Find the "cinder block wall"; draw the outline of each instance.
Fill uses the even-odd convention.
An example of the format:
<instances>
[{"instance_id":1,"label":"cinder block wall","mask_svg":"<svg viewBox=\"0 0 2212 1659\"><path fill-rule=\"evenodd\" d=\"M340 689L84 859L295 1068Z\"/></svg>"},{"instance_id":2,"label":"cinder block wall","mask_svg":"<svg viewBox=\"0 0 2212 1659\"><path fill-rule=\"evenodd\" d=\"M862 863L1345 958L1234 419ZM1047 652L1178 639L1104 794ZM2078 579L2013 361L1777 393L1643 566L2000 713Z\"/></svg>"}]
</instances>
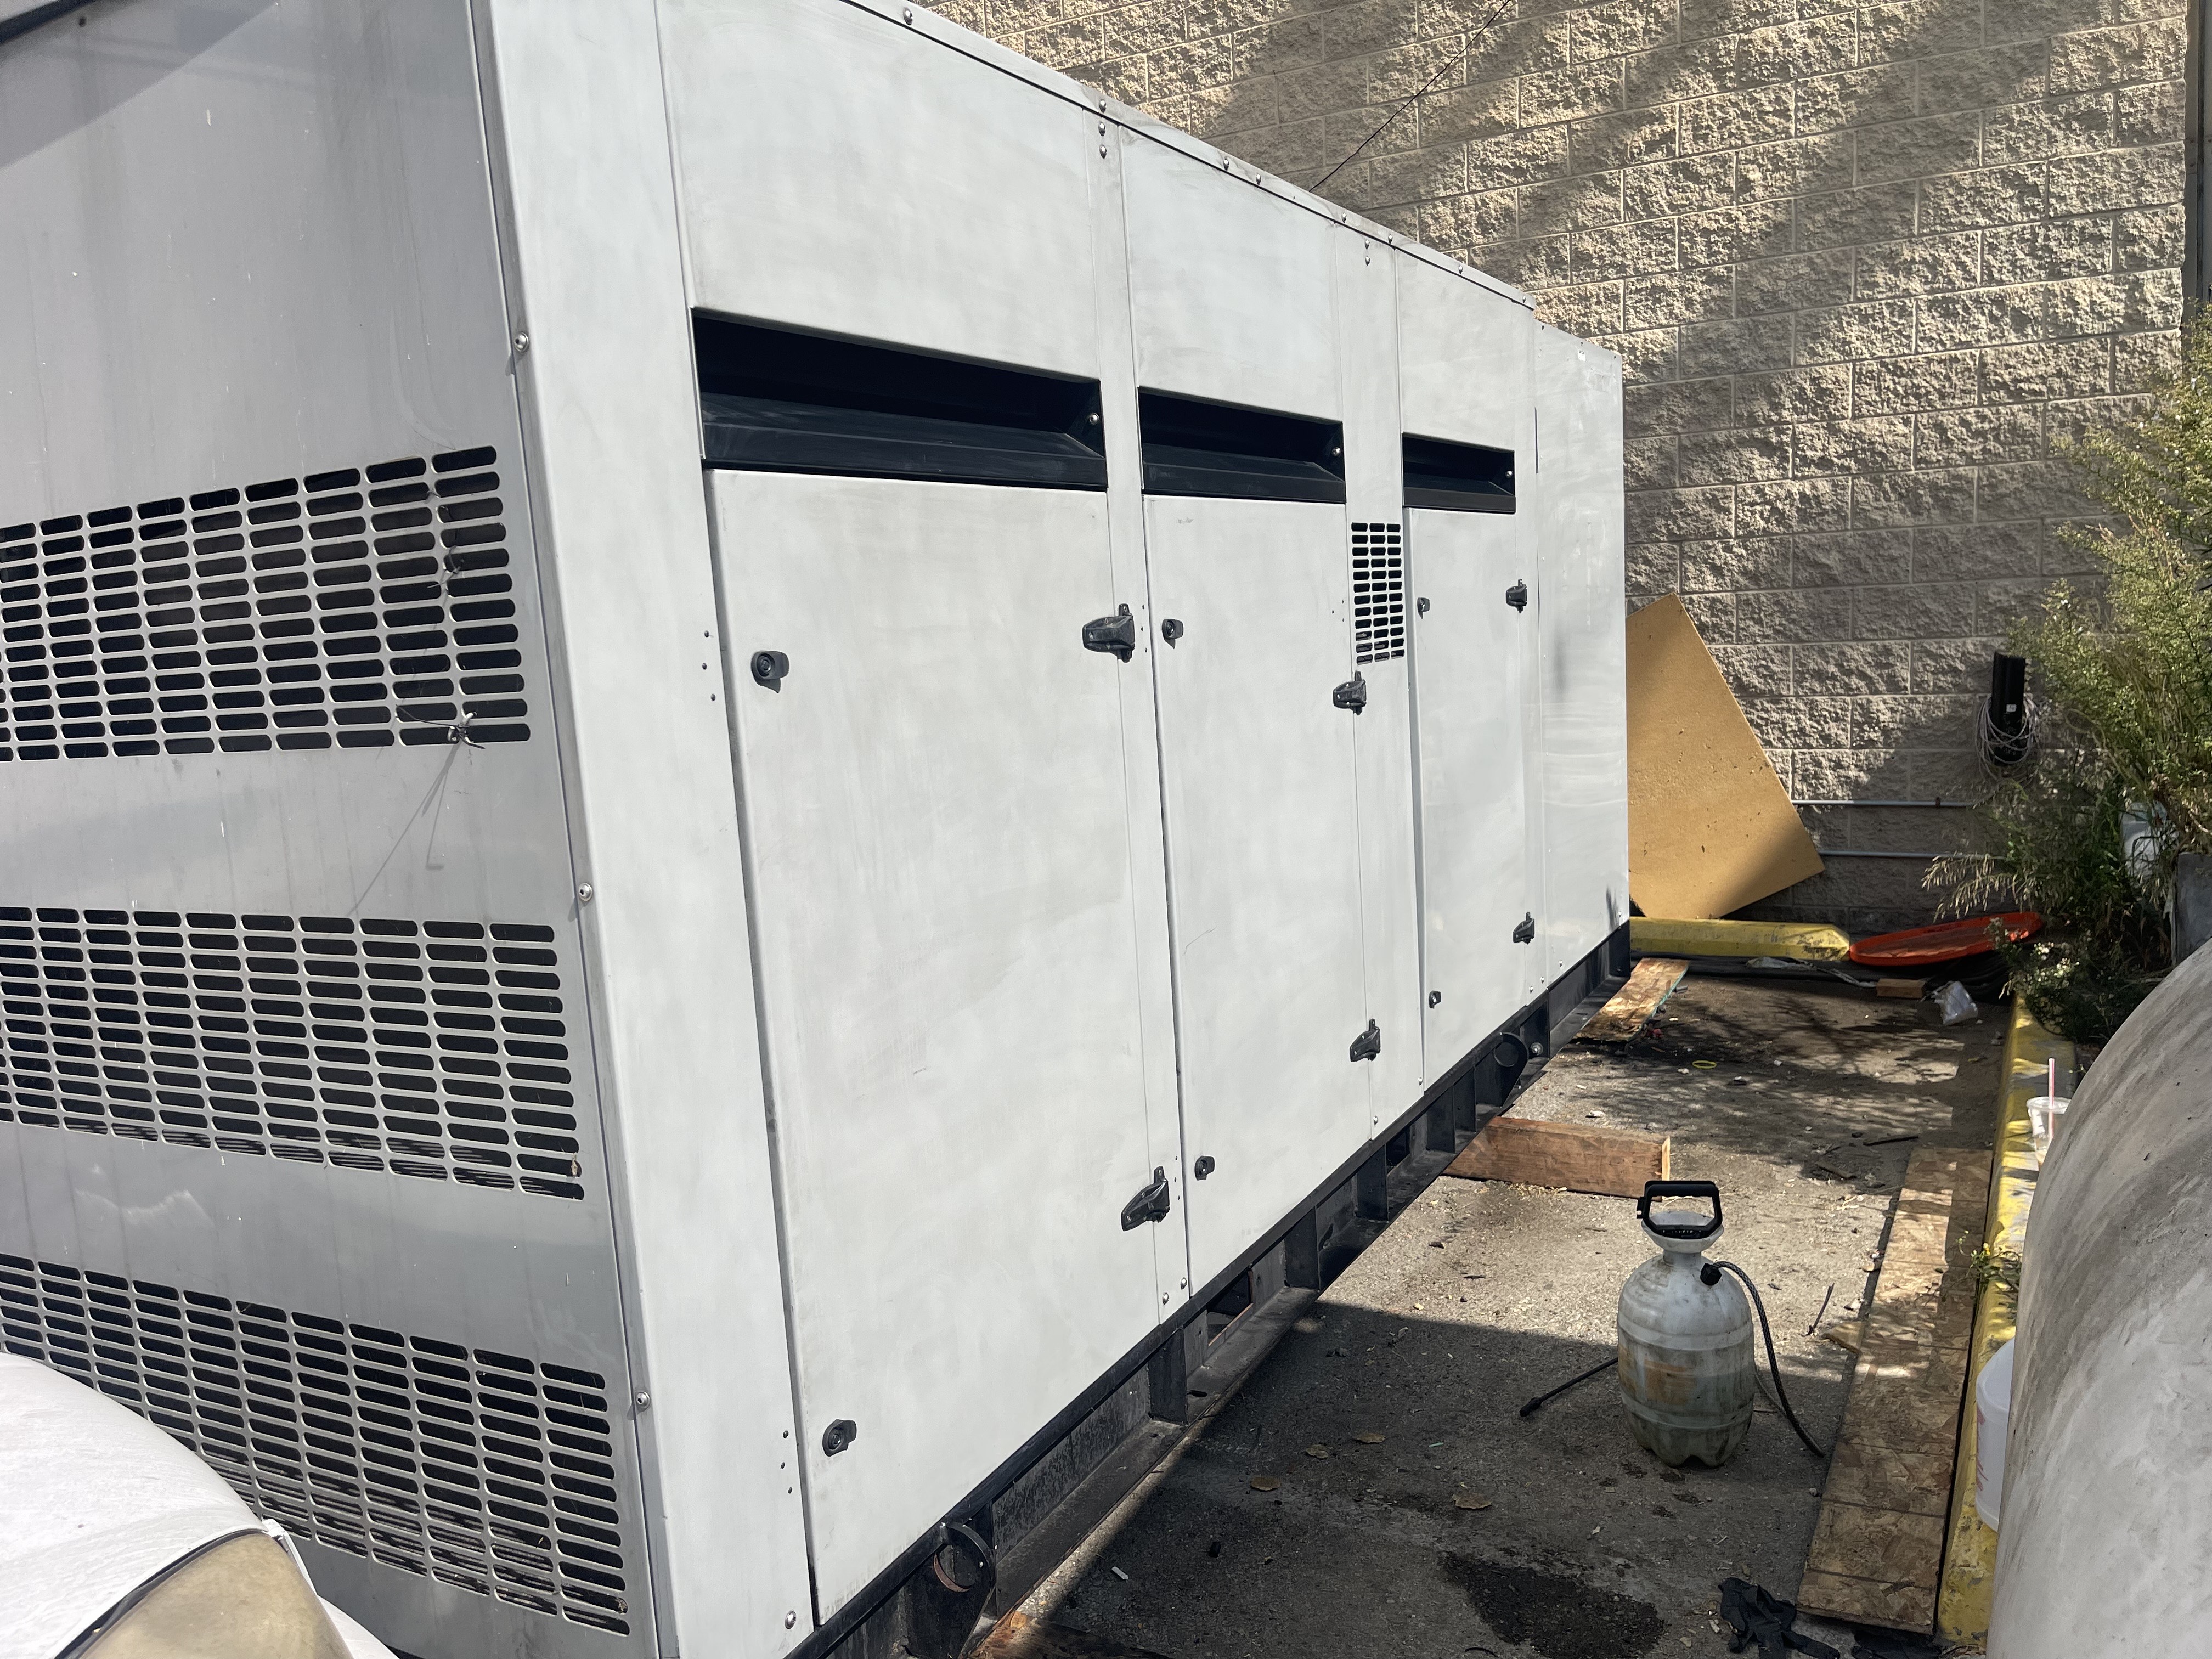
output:
<instances>
[{"instance_id":1,"label":"cinder block wall","mask_svg":"<svg viewBox=\"0 0 2212 1659\"><path fill-rule=\"evenodd\" d=\"M1620 351L1628 364L1630 599L1681 593L1795 798L1803 801L1970 799L1985 787L1972 747L1976 707L2003 629L2051 579L2081 564L2055 528L2085 512L2054 452L2073 433L2124 411L2173 349L2181 303L2186 20L2182 0L1916 0L1856 6L1814 0L1626 0L1551 6L1532 0L942 0L941 12L1309 188L1429 84L1322 193L1534 292L1544 315ZM1847 856L1758 911L1873 927L1926 919L1919 860ZM1849 853L1939 850L1956 843L1971 818L1952 809L1808 807L1823 846Z\"/></svg>"}]
</instances>

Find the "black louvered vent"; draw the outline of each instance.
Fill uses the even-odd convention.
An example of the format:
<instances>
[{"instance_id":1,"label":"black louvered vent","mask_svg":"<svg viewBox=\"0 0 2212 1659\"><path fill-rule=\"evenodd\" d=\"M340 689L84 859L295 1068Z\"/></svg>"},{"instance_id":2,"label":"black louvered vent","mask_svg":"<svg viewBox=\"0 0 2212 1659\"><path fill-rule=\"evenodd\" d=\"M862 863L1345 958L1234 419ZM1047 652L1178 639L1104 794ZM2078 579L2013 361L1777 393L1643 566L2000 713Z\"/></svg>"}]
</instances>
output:
<instances>
[{"instance_id":1,"label":"black louvered vent","mask_svg":"<svg viewBox=\"0 0 2212 1659\"><path fill-rule=\"evenodd\" d=\"M539 925L0 907L0 989L7 1038L0 1054L0 1120L577 1199L584 1194L555 929Z\"/></svg>"},{"instance_id":2,"label":"black louvered vent","mask_svg":"<svg viewBox=\"0 0 2212 1659\"><path fill-rule=\"evenodd\" d=\"M49 1364L131 1407L206 1460L253 1509L301 1537L383 1565L607 1631L629 1631L623 1534L606 1383L599 1374L303 1314L0 1254L0 1337L8 1351Z\"/></svg>"},{"instance_id":3,"label":"black louvered vent","mask_svg":"<svg viewBox=\"0 0 2212 1659\"><path fill-rule=\"evenodd\" d=\"M1401 527L1396 523L1353 523L1351 527L1355 663L1364 664L1402 657L1406 654L1406 609Z\"/></svg>"},{"instance_id":4,"label":"black louvered vent","mask_svg":"<svg viewBox=\"0 0 2212 1659\"><path fill-rule=\"evenodd\" d=\"M0 705L0 761L511 741L529 737L495 451L486 447L141 503L0 528L0 641L4 641L6 683Z\"/></svg>"}]
</instances>

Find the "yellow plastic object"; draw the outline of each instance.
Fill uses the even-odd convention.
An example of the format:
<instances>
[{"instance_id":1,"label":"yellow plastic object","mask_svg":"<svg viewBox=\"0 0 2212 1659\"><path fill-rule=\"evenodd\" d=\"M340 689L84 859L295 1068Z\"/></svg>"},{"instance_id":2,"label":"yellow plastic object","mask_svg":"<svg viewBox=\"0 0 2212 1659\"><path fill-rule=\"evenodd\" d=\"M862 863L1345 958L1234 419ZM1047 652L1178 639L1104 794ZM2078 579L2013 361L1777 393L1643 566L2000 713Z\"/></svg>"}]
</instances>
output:
<instances>
[{"instance_id":1,"label":"yellow plastic object","mask_svg":"<svg viewBox=\"0 0 2212 1659\"><path fill-rule=\"evenodd\" d=\"M1846 933L1832 925L1716 920L1685 920L1633 916L1631 920L1631 947L1637 953L1679 957L1713 957L1742 958L1769 957L1810 962L1842 962L1847 958L1851 941Z\"/></svg>"},{"instance_id":2,"label":"yellow plastic object","mask_svg":"<svg viewBox=\"0 0 2212 1659\"><path fill-rule=\"evenodd\" d=\"M1981 1522L1974 1499L1977 1433L1974 1389L1984 1364L2015 1333L2017 1290L1993 1275L1978 1292L1936 1623L1937 1636L1948 1642L1984 1646L1991 1615L1997 1534ZM2027 1102L2045 1091L2048 1063L2056 1059L2062 1074L2071 1073L2076 1060L2073 1044L2041 1028L2016 996L2003 1055L2002 1119L1997 1135L1984 1243L1991 1255L2017 1261L2024 1244L2037 1169Z\"/></svg>"}]
</instances>

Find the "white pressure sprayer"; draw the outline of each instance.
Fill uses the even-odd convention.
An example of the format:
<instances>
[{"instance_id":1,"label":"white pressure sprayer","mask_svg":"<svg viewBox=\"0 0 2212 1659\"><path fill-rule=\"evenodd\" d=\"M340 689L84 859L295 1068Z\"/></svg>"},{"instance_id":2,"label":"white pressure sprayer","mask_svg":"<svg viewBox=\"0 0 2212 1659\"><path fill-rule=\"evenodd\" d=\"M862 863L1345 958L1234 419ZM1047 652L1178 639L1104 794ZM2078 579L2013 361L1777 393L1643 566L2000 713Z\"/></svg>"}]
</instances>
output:
<instances>
[{"instance_id":1,"label":"white pressure sprayer","mask_svg":"<svg viewBox=\"0 0 2212 1659\"><path fill-rule=\"evenodd\" d=\"M1617 1363L1620 1393L1636 1440L1671 1467L1693 1460L1716 1468L1736 1454L1748 1433L1757 1389L1753 1312L1764 1333L1778 1404L1808 1449L1826 1456L1798 1423L1784 1395L1765 1311L1749 1277L1733 1263L1707 1261L1705 1253L1722 1235L1723 1222L1720 1188L1711 1181L1648 1182L1636 1207L1639 1223L1661 1251L1630 1273L1619 1301ZM1710 1200L1710 1217L1694 1210L1652 1208L1655 1199ZM1742 1289L1724 1277L1723 1269L1741 1282Z\"/></svg>"}]
</instances>

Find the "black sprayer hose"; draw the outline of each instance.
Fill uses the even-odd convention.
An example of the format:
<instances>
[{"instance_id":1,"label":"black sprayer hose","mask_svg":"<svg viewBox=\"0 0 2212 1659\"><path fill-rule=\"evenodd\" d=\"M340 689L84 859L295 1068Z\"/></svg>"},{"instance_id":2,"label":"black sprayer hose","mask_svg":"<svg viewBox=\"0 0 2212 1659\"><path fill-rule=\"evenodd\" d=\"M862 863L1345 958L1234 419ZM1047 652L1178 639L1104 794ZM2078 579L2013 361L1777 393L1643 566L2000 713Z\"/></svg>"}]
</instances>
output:
<instances>
[{"instance_id":1,"label":"black sprayer hose","mask_svg":"<svg viewBox=\"0 0 2212 1659\"><path fill-rule=\"evenodd\" d=\"M1613 1355L1595 1366L1544 1394L1531 1399L1519 1408L1519 1415L1524 1419L1532 1415L1547 1402L1584 1382L1617 1367L1618 1357Z\"/></svg>"},{"instance_id":2,"label":"black sprayer hose","mask_svg":"<svg viewBox=\"0 0 2212 1659\"><path fill-rule=\"evenodd\" d=\"M1805 1447L1816 1456L1826 1458L1829 1454L1815 1443L1800 1422L1791 1408L1784 1391L1768 1320L1759 1292L1749 1275L1731 1261L1710 1262L1705 1271L1717 1279L1717 1268L1723 1268L1735 1275L1748 1291L1759 1320L1778 1401L1784 1416Z\"/></svg>"}]
</instances>

